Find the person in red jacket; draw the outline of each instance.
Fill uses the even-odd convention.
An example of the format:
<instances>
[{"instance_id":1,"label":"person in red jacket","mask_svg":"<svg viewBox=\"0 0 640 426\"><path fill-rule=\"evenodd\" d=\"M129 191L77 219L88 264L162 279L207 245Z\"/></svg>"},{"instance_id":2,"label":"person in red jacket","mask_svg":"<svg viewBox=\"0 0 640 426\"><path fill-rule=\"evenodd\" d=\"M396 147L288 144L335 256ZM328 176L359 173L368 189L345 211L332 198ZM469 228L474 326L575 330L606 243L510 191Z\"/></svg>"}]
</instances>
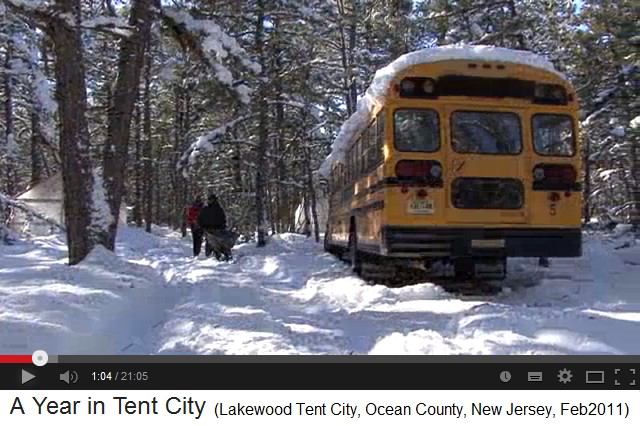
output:
<instances>
[{"instance_id":1,"label":"person in red jacket","mask_svg":"<svg viewBox=\"0 0 640 426\"><path fill-rule=\"evenodd\" d=\"M201 196L197 196L194 201L192 205L186 209L186 220L189 227L190 227L193 240L193 256L197 257L200 253L203 241L204 231L199 225L197 220L200 213L204 207L204 204Z\"/></svg>"}]
</instances>

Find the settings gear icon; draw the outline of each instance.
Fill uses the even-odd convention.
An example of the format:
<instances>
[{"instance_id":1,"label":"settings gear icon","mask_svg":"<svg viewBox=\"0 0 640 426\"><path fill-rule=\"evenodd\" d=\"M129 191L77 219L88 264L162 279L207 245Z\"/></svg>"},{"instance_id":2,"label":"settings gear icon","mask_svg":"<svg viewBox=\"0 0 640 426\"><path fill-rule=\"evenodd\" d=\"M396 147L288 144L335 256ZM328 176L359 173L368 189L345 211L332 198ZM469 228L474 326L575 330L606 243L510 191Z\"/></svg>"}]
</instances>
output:
<instances>
[{"instance_id":1,"label":"settings gear icon","mask_svg":"<svg viewBox=\"0 0 640 426\"><path fill-rule=\"evenodd\" d=\"M571 370L569 370L565 368L566 369L559 370L559 372L557 376L560 382L564 384L571 382L572 376Z\"/></svg>"}]
</instances>

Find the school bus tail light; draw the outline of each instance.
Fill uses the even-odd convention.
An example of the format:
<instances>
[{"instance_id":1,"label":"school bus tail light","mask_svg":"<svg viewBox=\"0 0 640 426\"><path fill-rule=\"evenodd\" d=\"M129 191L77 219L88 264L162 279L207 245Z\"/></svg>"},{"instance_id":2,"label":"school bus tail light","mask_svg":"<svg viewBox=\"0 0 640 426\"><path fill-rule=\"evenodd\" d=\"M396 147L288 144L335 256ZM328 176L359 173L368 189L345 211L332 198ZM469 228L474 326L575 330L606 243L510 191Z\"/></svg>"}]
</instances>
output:
<instances>
[{"instance_id":1,"label":"school bus tail light","mask_svg":"<svg viewBox=\"0 0 640 426\"><path fill-rule=\"evenodd\" d=\"M432 160L401 160L396 163L395 172L397 178L399 182L404 184L406 183L427 185L433 187L439 187L443 185L442 176L443 170L441 165L438 161Z\"/></svg>"},{"instance_id":2,"label":"school bus tail light","mask_svg":"<svg viewBox=\"0 0 640 426\"><path fill-rule=\"evenodd\" d=\"M430 161L418 160L401 160L396 164L395 171L397 177L401 179L408 178L417 178L430 176L430 172L431 166Z\"/></svg>"}]
</instances>

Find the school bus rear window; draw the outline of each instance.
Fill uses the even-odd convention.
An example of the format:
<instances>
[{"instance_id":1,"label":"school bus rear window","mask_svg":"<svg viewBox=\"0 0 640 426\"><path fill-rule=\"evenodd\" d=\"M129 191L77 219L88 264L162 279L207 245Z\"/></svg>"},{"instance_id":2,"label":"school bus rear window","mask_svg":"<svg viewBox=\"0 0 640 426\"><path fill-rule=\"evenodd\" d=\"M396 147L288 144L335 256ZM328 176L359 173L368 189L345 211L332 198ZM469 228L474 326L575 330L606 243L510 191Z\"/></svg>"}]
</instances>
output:
<instances>
[{"instance_id":1,"label":"school bus rear window","mask_svg":"<svg viewBox=\"0 0 640 426\"><path fill-rule=\"evenodd\" d=\"M436 111L429 109L397 109L394 114L394 132L395 146L398 151L411 152L434 152L439 150L440 146L439 117Z\"/></svg>"},{"instance_id":2,"label":"school bus rear window","mask_svg":"<svg viewBox=\"0 0 640 426\"><path fill-rule=\"evenodd\" d=\"M469 153L515 155L522 151L522 135L520 119L517 114L501 112L467 111L456 111L451 115L452 141L453 149L459 153Z\"/></svg>"},{"instance_id":3,"label":"school bus rear window","mask_svg":"<svg viewBox=\"0 0 640 426\"><path fill-rule=\"evenodd\" d=\"M539 154L553 156L573 156L575 151L575 141L573 129L573 122L570 116L555 114L535 114L532 120L533 138L535 151Z\"/></svg>"}]
</instances>

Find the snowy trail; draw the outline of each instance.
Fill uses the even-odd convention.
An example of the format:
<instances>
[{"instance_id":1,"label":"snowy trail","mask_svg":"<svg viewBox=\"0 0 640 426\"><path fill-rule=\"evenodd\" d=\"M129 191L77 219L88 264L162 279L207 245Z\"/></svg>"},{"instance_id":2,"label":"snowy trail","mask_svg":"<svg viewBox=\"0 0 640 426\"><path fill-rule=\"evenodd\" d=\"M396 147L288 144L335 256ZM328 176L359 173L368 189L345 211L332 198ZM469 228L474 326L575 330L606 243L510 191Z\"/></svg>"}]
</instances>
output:
<instances>
[{"instance_id":1,"label":"snowy trail","mask_svg":"<svg viewBox=\"0 0 640 426\"><path fill-rule=\"evenodd\" d=\"M291 235L290 240L275 240L264 255L246 246L246 252L254 252L251 257L245 256L238 264L220 265L213 261L188 272L186 280L199 284L186 303L178 307L160 334L158 353L222 353L245 354L278 353L284 354L305 353L343 354L348 353L621 353L638 352L637 343L629 343L622 334L594 333L592 329L613 327L621 332L639 333L639 323L618 322L616 318L597 315L593 307L603 307L607 313L614 307L606 304L605 295L617 300L618 295L609 284L621 266L616 257L595 241L593 252L580 259L558 259L546 274L529 265L511 278L515 291L493 297L463 298L449 295L429 283L401 289L365 285L362 281L348 274L345 267L321 251L320 246ZM611 271L599 268L594 275L589 267L603 260L611 260ZM518 284L529 279L532 272L539 284L528 289ZM625 306L635 312L640 311L636 305ZM604 257L603 252L614 258Z\"/></svg>"},{"instance_id":2,"label":"snowy trail","mask_svg":"<svg viewBox=\"0 0 640 426\"><path fill-rule=\"evenodd\" d=\"M640 341L629 336L640 336L640 246L615 251L613 242L590 236L585 239L585 255L578 259L554 259L550 269L540 269L532 260L516 260L510 265L509 290L491 297L463 297L451 295L429 283L396 289L368 285L348 272L347 266L322 251L322 245L293 234L273 237L265 249L247 245L236 247L237 262L228 263L190 258L190 241L156 229L157 235L151 235L127 227L119 233L118 256L99 250L77 267L65 267L65 248L55 238L7 248L0 252L0 350L9 354L42 348L52 353L175 354L604 354L640 353Z\"/></svg>"}]
</instances>

